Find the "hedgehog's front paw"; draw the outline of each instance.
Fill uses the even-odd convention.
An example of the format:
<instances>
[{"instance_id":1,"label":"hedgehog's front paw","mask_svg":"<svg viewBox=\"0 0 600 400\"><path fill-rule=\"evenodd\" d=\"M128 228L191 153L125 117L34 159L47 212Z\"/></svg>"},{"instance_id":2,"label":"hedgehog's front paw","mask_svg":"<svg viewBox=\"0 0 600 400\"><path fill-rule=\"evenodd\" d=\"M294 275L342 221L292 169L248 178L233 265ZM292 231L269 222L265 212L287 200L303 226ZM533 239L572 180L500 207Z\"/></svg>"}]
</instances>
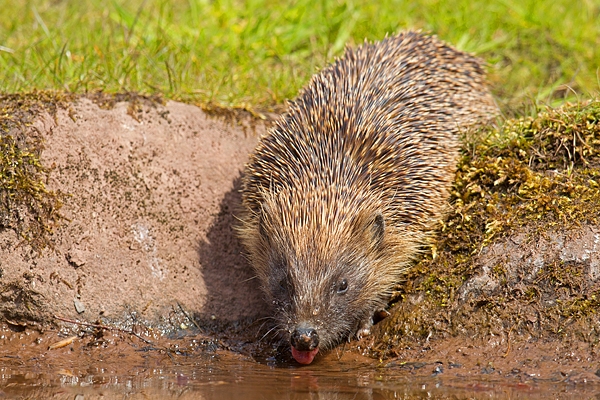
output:
<instances>
[{"instance_id":1,"label":"hedgehog's front paw","mask_svg":"<svg viewBox=\"0 0 600 400\"><path fill-rule=\"evenodd\" d=\"M357 339L360 340L370 335L371 333L370 328L364 327L360 329L356 334Z\"/></svg>"},{"instance_id":2,"label":"hedgehog's front paw","mask_svg":"<svg viewBox=\"0 0 600 400\"><path fill-rule=\"evenodd\" d=\"M382 309L375 312L372 317L367 319L358 330L356 333L356 336L359 340L370 335L372 326L391 314L387 311Z\"/></svg>"},{"instance_id":3,"label":"hedgehog's front paw","mask_svg":"<svg viewBox=\"0 0 600 400\"><path fill-rule=\"evenodd\" d=\"M373 320L372 318L368 318L359 329L356 334L357 339L360 340L370 335L371 333L371 328L373 325Z\"/></svg>"}]
</instances>

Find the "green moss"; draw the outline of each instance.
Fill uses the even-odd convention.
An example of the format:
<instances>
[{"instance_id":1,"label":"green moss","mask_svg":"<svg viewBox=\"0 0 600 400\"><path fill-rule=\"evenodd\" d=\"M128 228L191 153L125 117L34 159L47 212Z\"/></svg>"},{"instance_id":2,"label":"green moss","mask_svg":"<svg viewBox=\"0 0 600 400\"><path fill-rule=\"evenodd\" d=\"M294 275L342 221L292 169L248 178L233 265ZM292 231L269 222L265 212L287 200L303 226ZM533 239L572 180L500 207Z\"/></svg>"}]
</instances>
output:
<instances>
[{"instance_id":1,"label":"green moss","mask_svg":"<svg viewBox=\"0 0 600 400\"><path fill-rule=\"evenodd\" d=\"M48 169L44 167L40 161L40 155L43 148L43 138L40 132L30 125L34 118L44 110L54 116L59 107L67 108L72 96L54 92L37 92L9 95L0 93L0 229L14 229L23 240L31 245L34 250L39 251L51 244L51 233L61 218L59 211L61 204L61 194L47 189L45 183L48 176Z\"/></svg>"},{"instance_id":2,"label":"green moss","mask_svg":"<svg viewBox=\"0 0 600 400\"><path fill-rule=\"evenodd\" d=\"M596 318L600 294L594 292L583 263L574 262L558 262L543 266L534 279L527 278L524 271L509 271L508 265L493 264L487 273L496 286L491 290L492 296L481 291L466 301L458 296L464 282L482 271L475 261L487 245L515 232L526 232L529 238L542 237L552 229L566 230L586 224L597 225L600 220L600 100L583 104L569 105L556 109L547 108L533 117L508 120L498 129L489 129L466 136L452 194L453 210L445 222L432 254L421 261L409 272L405 284L399 288L398 301L390 318L383 321L383 331L389 332L375 348L377 355L387 354L403 342L412 338L421 339L436 334L482 334L510 329L563 333L566 325L583 318Z\"/></svg>"},{"instance_id":3,"label":"green moss","mask_svg":"<svg viewBox=\"0 0 600 400\"><path fill-rule=\"evenodd\" d=\"M598 157L600 149L600 102L595 101L585 105L568 105L559 109L549 109L539 113L535 118L525 118L506 121L501 129L485 132L485 136L477 138L468 138L458 170L453 194L454 214L450 216L445 229L451 241L444 244L472 252L489 243L494 237L531 221L539 221L541 226L587 222L597 223L600 210L600 203Z\"/></svg>"}]
</instances>

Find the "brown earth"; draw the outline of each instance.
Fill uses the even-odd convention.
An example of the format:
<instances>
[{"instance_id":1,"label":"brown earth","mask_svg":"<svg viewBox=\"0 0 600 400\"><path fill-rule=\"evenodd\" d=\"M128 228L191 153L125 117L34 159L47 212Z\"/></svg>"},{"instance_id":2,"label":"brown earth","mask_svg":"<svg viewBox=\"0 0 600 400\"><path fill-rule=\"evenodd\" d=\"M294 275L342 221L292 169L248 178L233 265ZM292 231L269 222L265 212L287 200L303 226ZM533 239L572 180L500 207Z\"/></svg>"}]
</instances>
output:
<instances>
[{"instance_id":1,"label":"brown earth","mask_svg":"<svg viewBox=\"0 0 600 400\"><path fill-rule=\"evenodd\" d=\"M101 318L105 321L120 322L136 319L154 326L176 326L183 310L214 320L232 321L264 315L264 307L233 230L235 208L239 202L239 177L245 161L264 129L263 125L233 124L208 116L197 107L174 102L145 106L142 112L132 117L128 103L119 103L110 110L102 109L90 100L82 98L71 106L71 110L60 110L55 118L48 114L40 115L31 126L43 134L45 145L41 158L43 165L52 166L48 188L67 194L61 212L66 219L52 237L54 248L35 253L10 230L0 231L0 258L2 298L0 314L15 325L46 323L57 316L92 322Z\"/></svg>"},{"instance_id":2,"label":"brown earth","mask_svg":"<svg viewBox=\"0 0 600 400\"><path fill-rule=\"evenodd\" d=\"M40 114L30 128L41 132L46 144L40 160L51 169L48 187L66 194L61 212L65 218L52 236L53 247L36 253L11 230L0 231L0 314L7 330L29 332L31 327L49 330L51 339L40 339L45 349L58 333L76 332L91 342L98 330L80 323L89 323L138 335L150 335L200 331L218 340L215 346L253 356L260 361L271 357L290 361L261 337L268 312L234 232L235 215L239 205L239 177L245 162L266 125L250 118L232 119L210 116L197 107L175 102L147 105L132 113L129 103L118 103L109 111L83 97L55 116ZM529 382L538 378L573 383L599 382L598 369L596 315L588 306L584 315L562 316L555 321L545 320L544 310L583 293L596 293L600 288L600 228L585 224L566 230L555 227L542 233L527 227L491 242L478 253L472 274L463 283L443 319L431 319L431 334L421 332L419 339L403 341L388 335L411 334L410 325L420 312L425 296L413 295L396 304L391 317L376 325L372 337L344 348L355 354L379 348L377 356L393 360L387 366L426 376L436 372L436 364L456 376L479 374L509 377ZM506 306L505 311L519 316L517 325L512 325L510 315L501 314L503 294L533 287L548 291L541 300L522 309ZM317 357L316 363L335 363L335 352ZM572 273L578 286L558 284ZM569 272L548 276L549 265ZM492 304L496 307L493 314L479 312ZM555 327L554 335L546 336L548 326ZM10 344L5 341L5 351L10 352Z\"/></svg>"}]
</instances>

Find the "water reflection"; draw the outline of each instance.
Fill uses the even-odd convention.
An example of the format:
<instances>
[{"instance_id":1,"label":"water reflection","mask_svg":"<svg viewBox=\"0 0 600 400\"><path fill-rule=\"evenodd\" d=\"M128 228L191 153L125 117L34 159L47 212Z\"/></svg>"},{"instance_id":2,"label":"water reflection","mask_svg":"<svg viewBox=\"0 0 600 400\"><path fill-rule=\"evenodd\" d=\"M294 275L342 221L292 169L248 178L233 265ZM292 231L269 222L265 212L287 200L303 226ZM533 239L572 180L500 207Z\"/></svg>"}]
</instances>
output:
<instances>
[{"instance_id":1,"label":"water reflection","mask_svg":"<svg viewBox=\"0 0 600 400\"><path fill-rule=\"evenodd\" d=\"M143 365L132 366L128 373L116 373L111 366L96 365L85 368L77 367L48 370L20 365L0 367L0 397L13 398L92 399L100 398L157 399L355 399L410 399L433 398L439 399L486 398L510 399L527 398L567 398L573 396L590 396L589 388L554 385L550 382L529 384L499 380L495 381L478 381L466 379L445 379L439 375L416 378L411 372L397 366L385 367L352 361L327 362L308 367L297 367L290 365L275 367L262 364L234 355L225 353L199 357L195 356L177 358L176 363L169 357L147 357Z\"/></svg>"},{"instance_id":2,"label":"water reflection","mask_svg":"<svg viewBox=\"0 0 600 400\"><path fill-rule=\"evenodd\" d=\"M391 360L383 364L352 351L336 350L318 356L313 364L306 366L297 365L286 352L260 351L249 342L242 342L236 347L242 353L224 350L233 346L234 340L227 343L199 335L191 335L174 338L152 337L145 339L120 332L106 333L100 336L81 335L66 346L50 350L52 344L67 336L54 331L45 333L27 332L0 335L0 398L98 399L271 399L503 399L600 398L600 388L592 384L569 384L535 378L524 374L512 375L490 368L483 376L481 367L471 369L457 363L442 361L431 362Z\"/></svg>"}]
</instances>

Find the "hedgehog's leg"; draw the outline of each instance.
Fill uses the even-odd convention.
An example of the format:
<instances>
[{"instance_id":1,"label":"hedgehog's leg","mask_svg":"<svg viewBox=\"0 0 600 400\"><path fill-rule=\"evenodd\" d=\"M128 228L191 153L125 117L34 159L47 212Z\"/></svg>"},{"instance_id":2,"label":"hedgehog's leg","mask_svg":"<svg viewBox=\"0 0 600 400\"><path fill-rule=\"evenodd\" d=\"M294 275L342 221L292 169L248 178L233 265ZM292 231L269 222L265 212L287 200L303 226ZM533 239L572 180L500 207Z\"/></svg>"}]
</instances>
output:
<instances>
[{"instance_id":1,"label":"hedgehog's leg","mask_svg":"<svg viewBox=\"0 0 600 400\"><path fill-rule=\"evenodd\" d=\"M362 325L361 324L356 334L356 336L359 340L365 337L370 335L372 326L376 323L389 316L391 314L387 310L381 309L374 312L371 317L367 318Z\"/></svg>"},{"instance_id":2,"label":"hedgehog's leg","mask_svg":"<svg viewBox=\"0 0 600 400\"><path fill-rule=\"evenodd\" d=\"M371 317L367 319L367 320L360 328L356 333L356 336L358 340L360 340L365 337L369 336L371 333L371 329L373 325L373 318Z\"/></svg>"}]
</instances>

